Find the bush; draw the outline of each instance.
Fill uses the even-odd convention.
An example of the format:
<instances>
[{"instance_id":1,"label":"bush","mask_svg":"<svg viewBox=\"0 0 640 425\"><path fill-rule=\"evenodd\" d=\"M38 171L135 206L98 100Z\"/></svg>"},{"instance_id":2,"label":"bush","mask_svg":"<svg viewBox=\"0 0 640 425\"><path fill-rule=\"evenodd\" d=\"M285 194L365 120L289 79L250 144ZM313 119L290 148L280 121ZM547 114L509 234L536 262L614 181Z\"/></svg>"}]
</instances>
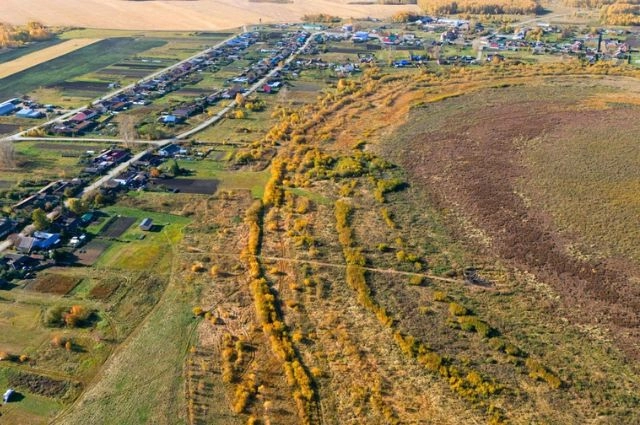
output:
<instances>
[{"instance_id":1,"label":"bush","mask_svg":"<svg viewBox=\"0 0 640 425\"><path fill-rule=\"evenodd\" d=\"M46 310L45 315L44 313L43 319L45 326L52 327L60 327L64 325L64 321L63 316L67 311L67 307L58 305L59 306L53 306Z\"/></svg>"},{"instance_id":2,"label":"bush","mask_svg":"<svg viewBox=\"0 0 640 425\"><path fill-rule=\"evenodd\" d=\"M467 308L455 302L451 302L449 305L449 313L454 316L464 316L468 314L469 312Z\"/></svg>"},{"instance_id":3,"label":"bush","mask_svg":"<svg viewBox=\"0 0 640 425\"><path fill-rule=\"evenodd\" d=\"M448 296L442 291L434 291L433 296L433 300L439 302L445 302L448 300Z\"/></svg>"}]
</instances>

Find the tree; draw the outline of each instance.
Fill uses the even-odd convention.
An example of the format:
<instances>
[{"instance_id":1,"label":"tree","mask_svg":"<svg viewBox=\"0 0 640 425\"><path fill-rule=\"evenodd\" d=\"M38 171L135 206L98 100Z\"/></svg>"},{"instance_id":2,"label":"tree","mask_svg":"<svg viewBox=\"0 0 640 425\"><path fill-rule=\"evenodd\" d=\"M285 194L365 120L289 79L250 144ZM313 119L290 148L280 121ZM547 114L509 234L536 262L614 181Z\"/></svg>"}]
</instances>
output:
<instances>
[{"instance_id":1,"label":"tree","mask_svg":"<svg viewBox=\"0 0 640 425\"><path fill-rule=\"evenodd\" d=\"M88 206L86 202L81 199L77 198L70 198L67 202L67 206L70 211L77 215L81 215L85 213L88 209Z\"/></svg>"},{"instance_id":2,"label":"tree","mask_svg":"<svg viewBox=\"0 0 640 425\"><path fill-rule=\"evenodd\" d=\"M135 118L131 115L127 115L121 114L119 117L119 124L118 122L119 130L119 134L124 143L125 147L130 148L133 141L137 137L137 132L135 126Z\"/></svg>"},{"instance_id":3,"label":"tree","mask_svg":"<svg viewBox=\"0 0 640 425\"><path fill-rule=\"evenodd\" d=\"M238 106L243 106L245 102L245 98L243 94L241 93L237 93L235 97L235 102L236 102Z\"/></svg>"},{"instance_id":4,"label":"tree","mask_svg":"<svg viewBox=\"0 0 640 425\"><path fill-rule=\"evenodd\" d=\"M0 168L4 168L6 169L11 168L15 168L16 166L15 154L15 150L12 142L8 139L0 140Z\"/></svg>"},{"instance_id":5,"label":"tree","mask_svg":"<svg viewBox=\"0 0 640 425\"><path fill-rule=\"evenodd\" d=\"M51 223L45 212L40 208L38 208L33 211L31 218L32 218L33 224L36 230L43 230L47 228Z\"/></svg>"},{"instance_id":6,"label":"tree","mask_svg":"<svg viewBox=\"0 0 640 425\"><path fill-rule=\"evenodd\" d=\"M174 159L172 163L171 163L169 167L169 171L175 178L175 176L179 176L181 174L182 170L176 160Z\"/></svg>"}]
</instances>

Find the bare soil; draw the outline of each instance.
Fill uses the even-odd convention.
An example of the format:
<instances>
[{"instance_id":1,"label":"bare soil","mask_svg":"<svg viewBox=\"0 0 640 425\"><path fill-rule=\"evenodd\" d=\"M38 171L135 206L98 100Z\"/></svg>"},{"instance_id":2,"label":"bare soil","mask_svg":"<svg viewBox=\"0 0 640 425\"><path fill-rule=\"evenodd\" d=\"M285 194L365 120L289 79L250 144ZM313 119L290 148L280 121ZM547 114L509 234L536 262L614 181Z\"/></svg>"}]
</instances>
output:
<instances>
[{"instance_id":1,"label":"bare soil","mask_svg":"<svg viewBox=\"0 0 640 425\"><path fill-rule=\"evenodd\" d=\"M132 217L119 217L113 221L101 230L101 236L106 237L112 238L116 238L120 236L132 225L136 222L136 218Z\"/></svg>"},{"instance_id":2,"label":"bare soil","mask_svg":"<svg viewBox=\"0 0 640 425\"><path fill-rule=\"evenodd\" d=\"M83 247L75 251L75 254L78 258L78 263L80 264L89 266L94 264L100 256L109 246L109 242L101 240L93 240Z\"/></svg>"},{"instance_id":3,"label":"bare soil","mask_svg":"<svg viewBox=\"0 0 640 425\"><path fill-rule=\"evenodd\" d=\"M152 186L163 186L171 190L177 190L184 193L197 194L205 194L212 195L217 189L218 185L218 181L213 179L165 179L163 180L157 180L149 185Z\"/></svg>"},{"instance_id":4,"label":"bare soil","mask_svg":"<svg viewBox=\"0 0 640 425\"><path fill-rule=\"evenodd\" d=\"M65 295L71 291L80 281L77 277L54 274L40 274L37 279L26 286L26 289L39 292L50 293L60 295Z\"/></svg>"},{"instance_id":5,"label":"bare soil","mask_svg":"<svg viewBox=\"0 0 640 425\"><path fill-rule=\"evenodd\" d=\"M68 381L56 380L48 377L22 372L17 372L9 376L9 385L18 388L23 388L34 394L36 394L47 397L58 398L63 397L68 390L70 384Z\"/></svg>"}]
</instances>

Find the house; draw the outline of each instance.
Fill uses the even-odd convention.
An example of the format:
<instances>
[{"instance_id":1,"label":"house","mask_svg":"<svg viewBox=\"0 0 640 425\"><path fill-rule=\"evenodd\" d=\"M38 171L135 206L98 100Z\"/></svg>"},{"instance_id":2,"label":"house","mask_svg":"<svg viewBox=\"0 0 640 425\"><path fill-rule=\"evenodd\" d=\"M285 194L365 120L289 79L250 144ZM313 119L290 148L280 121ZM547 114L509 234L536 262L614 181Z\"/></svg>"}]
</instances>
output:
<instances>
[{"instance_id":1,"label":"house","mask_svg":"<svg viewBox=\"0 0 640 425\"><path fill-rule=\"evenodd\" d=\"M0 116L7 115L11 114L16 108L16 107L13 103L9 102L5 102L5 103L0 104Z\"/></svg>"},{"instance_id":2,"label":"house","mask_svg":"<svg viewBox=\"0 0 640 425\"><path fill-rule=\"evenodd\" d=\"M94 218L94 213L92 212L88 212L84 214L80 217L80 218L82 225L87 225L93 222Z\"/></svg>"},{"instance_id":3,"label":"house","mask_svg":"<svg viewBox=\"0 0 640 425\"><path fill-rule=\"evenodd\" d=\"M78 113L71 118L71 121L78 123L82 122L95 117L97 113L98 112L88 109Z\"/></svg>"},{"instance_id":4,"label":"house","mask_svg":"<svg viewBox=\"0 0 640 425\"><path fill-rule=\"evenodd\" d=\"M31 270L36 267L39 263L39 261L31 257L19 254L7 254L2 258L2 262L7 265L12 267L15 271L27 271Z\"/></svg>"},{"instance_id":5,"label":"house","mask_svg":"<svg viewBox=\"0 0 640 425\"><path fill-rule=\"evenodd\" d=\"M140 222L139 228L144 231L148 231L152 229L153 227L153 223L151 218L144 218L141 223Z\"/></svg>"},{"instance_id":6,"label":"house","mask_svg":"<svg viewBox=\"0 0 640 425\"><path fill-rule=\"evenodd\" d=\"M60 234L56 233L49 233L40 231L36 231L33 235L35 242L33 248L40 250L48 250L53 248L59 244L61 240Z\"/></svg>"},{"instance_id":7,"label":"house","mask_svg":"<svg viewBox=\"0 0 640 425\"><path fill-rule=\"evenodd\" d=\"M159 150L158 149L158 154L164 157L172 157L176 155L184 155L188 153L188 151L184 148L183 148L178 145L174 144L170 144Z\"/></svg>"},{"instance_id":8,"label":"house","mask_svg":"<svg viewBox=\"0 0 640 425\"><path fill-rule=\"evenodd\" d=\"M11 398L14 393L14 390L10 388L3 394L3 403L9 403Z\"/></svg>"},{"instance_id":9,"label":"house","mask_svg":"<svg viewBox=\"0 0 640 425\"><path fill-rule=\"evenodd\" d=\"M175 115L169 114L171 115L166 115L161 118L162 123L166 125L174 125L177 123L178 119Z\"/></svg>"},{"instance_id":10,"label":"house","mask_svg":"<svg viewBox=\"0 0 640 425\"><path fill-rule=\"evenodd\" d=\"M12 220L8 218L1 218L0 221L0 238L4 238L16 229L16 223Z\"/></svg>"}]
</instances>

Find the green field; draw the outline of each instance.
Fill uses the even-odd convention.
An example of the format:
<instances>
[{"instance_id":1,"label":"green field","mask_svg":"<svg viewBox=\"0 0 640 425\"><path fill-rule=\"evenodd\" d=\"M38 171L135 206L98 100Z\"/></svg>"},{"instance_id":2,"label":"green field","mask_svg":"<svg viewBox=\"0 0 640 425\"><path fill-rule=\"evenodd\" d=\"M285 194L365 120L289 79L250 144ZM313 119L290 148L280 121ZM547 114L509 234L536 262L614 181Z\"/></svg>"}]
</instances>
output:
<instances>
[{"instance_id":1,"label":"green field","mask_svg":"<svg viewBox=\"0 0 640 425\"><path fill-rule=\"evenodd\" d=\"M52 86L100 69L155 47L163 45L164 41L157 39L152 40L139 38L123 37L106 39L62 56L50 61L12 75L0 81L0 98L9 98L23 95L41 87Z\"/></svg>"}]
</instances>

